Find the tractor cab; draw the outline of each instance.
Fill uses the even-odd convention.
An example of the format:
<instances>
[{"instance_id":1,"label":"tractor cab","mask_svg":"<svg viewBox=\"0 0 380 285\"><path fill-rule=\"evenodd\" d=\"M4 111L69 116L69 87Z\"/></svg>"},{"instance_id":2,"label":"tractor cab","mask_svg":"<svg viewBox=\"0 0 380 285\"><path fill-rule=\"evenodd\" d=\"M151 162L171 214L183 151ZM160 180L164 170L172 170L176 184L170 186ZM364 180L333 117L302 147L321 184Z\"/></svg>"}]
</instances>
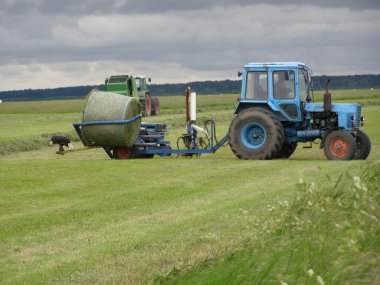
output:
<instances>
[{"instance_id":1,"label":"tractor cab","mask_svg":"<svg viewBox=\"0 0 380 285\"><path fill-rule=\"evenodd\" d=\"M235 112L235 114L249 107L256 105L267 108L277 111L282 120L293 122L298 122L302 121L303 107L303 103L311 102L310 90L311 92L311 70L305 64L298 62L282 62L280 63L251 63L244 66L242 86L240 101Z\"/></svg>"},{"instance_id":2,"label":"tractor cab","mask_svg":"<svg viewBox=\"0 0 380 285\"><path fill-rule=\"evenodd\" d=\"M143 115L145 116L158 115L160 111L159 99L150 95L145 75L115 75L105 79L105 91L108 92L118 93L119 94L132 97L136 97L139 101L142 107ZM151 82L151 78L148 78L148 81Z\"/></svg>"},{"instance_id":3,"label":"tractor cab","mask_svg":"<svg viewBox=\"0 0 380 285\"><path fill-rule=\"evenodd\" d=\"M106 79L105 82L105 87L107 92L112 92L133 97L136 97L141 100L145 99L145 95L149 92L146 82L146 78L144 76L122 75L116 75Z\"/></svg>"}]
</instances>

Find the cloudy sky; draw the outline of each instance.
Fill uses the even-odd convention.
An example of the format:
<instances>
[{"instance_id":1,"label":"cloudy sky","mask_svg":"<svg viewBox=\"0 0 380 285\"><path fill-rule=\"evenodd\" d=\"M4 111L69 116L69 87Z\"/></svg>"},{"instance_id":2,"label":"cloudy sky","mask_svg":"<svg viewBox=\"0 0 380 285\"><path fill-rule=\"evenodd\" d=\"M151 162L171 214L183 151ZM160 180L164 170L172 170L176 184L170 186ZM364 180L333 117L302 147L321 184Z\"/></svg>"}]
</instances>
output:
<instances>
[{"instance_id":1,"label":"cloudy sky","mask_svg":"<svg viewBox=\"0 0 380 285\"><path fill-rule=\"evenodd\" d=\"M380 73L380 0L266 0L49 0L0 0L0 90L7 90L31 88L48 88L102 83L107 76L114 74L144 74L153 78L153 83L168 83L207 80L236 79L236 73L246 62L263 61L301 61L310 65L315 74L353 74Z\"/></svg>"}]
</instances>

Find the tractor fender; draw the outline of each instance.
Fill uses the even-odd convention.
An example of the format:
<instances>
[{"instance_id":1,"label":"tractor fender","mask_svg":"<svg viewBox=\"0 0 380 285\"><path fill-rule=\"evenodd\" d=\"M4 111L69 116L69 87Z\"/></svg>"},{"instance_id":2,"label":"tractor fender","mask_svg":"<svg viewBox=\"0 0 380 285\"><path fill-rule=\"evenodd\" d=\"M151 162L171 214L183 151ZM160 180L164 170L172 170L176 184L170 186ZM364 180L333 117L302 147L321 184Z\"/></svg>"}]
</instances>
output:
<instances>
[{"instance_id":1,"label":"tractor fender","mask_svg":"<svg viewBox=\"0 0 380 285\"><path fill-rule=\"evenodd\" d=\"M273 113L280 121L287 121L287 119L279 112L272 109L266 102L264 103L246 102L239 102L239 103L235 110L234 114L237 114L249 108L254 107L261 108L268 111Z\"/></svg>"}]
</instances>

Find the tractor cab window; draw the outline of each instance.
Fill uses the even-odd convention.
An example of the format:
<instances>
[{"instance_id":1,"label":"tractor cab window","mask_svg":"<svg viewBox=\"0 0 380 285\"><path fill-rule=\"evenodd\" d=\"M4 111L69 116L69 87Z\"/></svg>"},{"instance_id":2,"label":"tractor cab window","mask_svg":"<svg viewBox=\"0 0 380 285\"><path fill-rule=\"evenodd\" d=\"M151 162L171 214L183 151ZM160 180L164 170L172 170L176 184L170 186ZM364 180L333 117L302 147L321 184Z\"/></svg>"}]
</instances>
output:
<instances>
[{"instance_id":1,"label":"tractor cab window","mask_svg":"<svg viewBox=\"0 0 380 285\"><path fill-rule=\"evenodd\" d=\"M136 81L136 87L137 91L141 91L141 84L140 80L142 80L140 78L136 78L135 83Z\"/></svg>"},{"instance_id":2,"label":"tractor cab window","mask_svg":"<svg viewBox=\"0 0 380 285\"><path fill-rule=\"evenodd\" d=\"M141 86L142 90L146 90L147 88L146 79L145 78L141 78Z\"/></svg>"},{"instance_id":3,"label":"tractor cab window","mask_svg":"<svg viewBox=\"0 0 380 285\"><path fill-rule=\"evenodd\" d=\"M307 98L309 98L309 92L308 83L309 81L308 74L307 70L303 69L298 69L298 87L299 97L301 102L307 102Z\"/></svg>"},{"instance_id":4,"label":"tractor cab window","mask_svg":"<svg viewBox=\"0 0 380 285\"><path fill-rule=\"evenodd\" d=\"M273 95L275 99L293 99L295 96L295 75L293 71L292 71L286 70L288 71L274 71L273 74Z\"/></svg>"},{"instance_id":5,"label":"tractor cab window","mask_svg":"<svg viewBox=\"0 0 380 285\"><path fill-rule=\"evenodd\" d=\"M251 100L267 100L268 96L267 95L268 84L267 83L267 72L263 71L256 71L254 72L248 72L247 76L246 89L246 99Z\"/></svg>"}]
</instances>

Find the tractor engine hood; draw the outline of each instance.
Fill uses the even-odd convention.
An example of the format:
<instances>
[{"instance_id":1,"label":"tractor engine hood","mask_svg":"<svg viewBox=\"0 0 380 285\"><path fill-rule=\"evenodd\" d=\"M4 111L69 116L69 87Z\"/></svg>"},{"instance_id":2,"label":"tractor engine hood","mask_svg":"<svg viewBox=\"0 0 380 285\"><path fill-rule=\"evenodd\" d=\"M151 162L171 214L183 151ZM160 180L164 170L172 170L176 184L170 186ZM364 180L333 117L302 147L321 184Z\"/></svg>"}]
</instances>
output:
<instances>
[{"instance_id":1,"label":"tractor engine hood","mask_svg":"<svg viewBox=\"0 0 380 285\"><path fill-rule=\"evenodd\" d=\"M358 129L361 125L361 105L356 103L333 103L332 105L331 112L337 114L338 120L338 124L340 128L349 129L347 130ZM324 109L323 103L306 103L304 108L306 112L313 113L318 113L325 112Z\"/></svg>"}]
</instances>

